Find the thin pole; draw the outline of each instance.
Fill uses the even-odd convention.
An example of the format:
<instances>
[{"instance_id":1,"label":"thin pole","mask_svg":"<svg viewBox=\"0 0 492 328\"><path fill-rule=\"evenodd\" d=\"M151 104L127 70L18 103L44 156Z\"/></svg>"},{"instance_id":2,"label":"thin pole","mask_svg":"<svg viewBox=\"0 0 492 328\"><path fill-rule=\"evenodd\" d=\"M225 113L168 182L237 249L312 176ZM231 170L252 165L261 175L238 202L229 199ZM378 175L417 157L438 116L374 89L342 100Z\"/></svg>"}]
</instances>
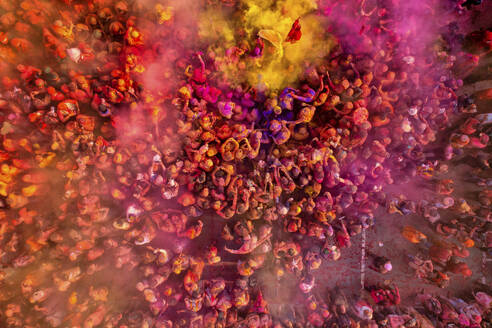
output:
<instances>
[{"instance_id":1,"label":"thin pole","mask_svg":"<svg viewBox=\"0 0 492 328\"><path fill-rule=\"evenodd\" d=\"M361 275L360 278L361 288L361 292L364 288L365 284L365 271L366 251L366 229L367 228L363 227L362 232L361 255L360 271Z\"/></svg>"}]
</instances>

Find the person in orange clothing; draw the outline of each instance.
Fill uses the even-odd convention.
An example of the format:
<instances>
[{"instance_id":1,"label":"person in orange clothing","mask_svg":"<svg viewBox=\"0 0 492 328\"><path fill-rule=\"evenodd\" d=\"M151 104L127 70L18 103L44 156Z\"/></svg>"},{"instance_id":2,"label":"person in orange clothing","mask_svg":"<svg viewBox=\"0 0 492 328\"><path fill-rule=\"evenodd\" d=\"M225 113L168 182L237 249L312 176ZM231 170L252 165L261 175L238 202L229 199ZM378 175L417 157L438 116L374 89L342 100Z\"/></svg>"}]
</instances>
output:
<instances>
[{"instance_id":1,"label":"person in orange clothing","mask_svg":"<svg viewBox=\"0 0 492 328\"><path fill-rule=\"evenodd\" d=\"M452 249L441 243L434 243L429 249L429 255L432 261L433 261L442 265L444 265L450 260L452 255L453 255Z\"/></svg>"},{"instance_id":2,"label":"person in orange clothing","mask_svg":"<svg viewBox=\"0 0 492 328\"><path fill-rule=\"evenodd\" d=\"M403 237L412 243L418 244L419 243L423 240L427 238L426 235L411 226L405 226L402 231L401 233Z\"/></svg>"},{"instance_id":3,"label":"person in orange clothing","mask_svg":"<svg viewBox=\"0 0 492 328\"><path fill-rule=\"evenodd\" d=\"M446 288L449 284L449 276L442 272L437 270L434 270L428 280L440 288Z\"/></svg>"}]
</instances>

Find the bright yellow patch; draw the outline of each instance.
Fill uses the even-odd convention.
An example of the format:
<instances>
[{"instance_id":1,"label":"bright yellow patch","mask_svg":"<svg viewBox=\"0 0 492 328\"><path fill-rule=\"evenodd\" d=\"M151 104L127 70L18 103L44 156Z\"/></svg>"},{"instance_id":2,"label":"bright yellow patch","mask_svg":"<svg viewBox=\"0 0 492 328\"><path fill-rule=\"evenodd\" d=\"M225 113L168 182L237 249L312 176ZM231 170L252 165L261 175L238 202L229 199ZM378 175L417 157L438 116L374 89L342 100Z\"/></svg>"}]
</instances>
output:
<instances>
[{"instance_id":1,"label":"bright yellow patch","mask_svg":"<svg viewBox=\"0 0 492 328\"><path fill-rule=\"evenodd\" d=\"M334 44L334 39L324 30L319 17L313 15L317 8L316 0L242 0L239 7L243 10L233 13L219 10L215 7L203 13L199 18L199 34L201 38L211 44L208 50L216 53L216 63L232 84L246 82L258 88L280 89L298 80L299 76L303 71L305 62L312 62L327 55ZM248 55L241 56L244 47L254 50L256 37L263 38L265 45L263 55L259 58L253 58ZM285 40L295 20L300 17L302 36L300 40L294 43L287 43Z\"/></svg>"}]
</instances>

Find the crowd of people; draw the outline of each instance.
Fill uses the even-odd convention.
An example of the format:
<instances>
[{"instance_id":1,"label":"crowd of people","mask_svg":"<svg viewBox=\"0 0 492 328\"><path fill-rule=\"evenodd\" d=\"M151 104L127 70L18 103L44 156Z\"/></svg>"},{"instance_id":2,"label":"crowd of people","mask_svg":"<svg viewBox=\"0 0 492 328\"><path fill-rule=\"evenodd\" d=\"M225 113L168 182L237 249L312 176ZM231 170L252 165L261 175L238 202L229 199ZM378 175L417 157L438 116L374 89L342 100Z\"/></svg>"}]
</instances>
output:
<instances>
[{"instance_id":1,"label":"crowd of people","mask_svg":"<svg viewBox=\"0 0 492 328\"><path fill-rule=\"evenodd\" d=\"M227 82L223 65L235 65L241 75L272 49L271 38L259 36L253 40L242 40L232 49L219 49L217 45L200 48L192 25L180 24L180 16L171 3L105 0L78 1L0 0L0 70L2 74L0 101L0 327L282 327L487 327L491 326L492 292L484 283L463 298L422 293L415 296L415 306L402 305L397 284L367 283L363 294L353 298L339 288L327 289L317 279L327 261L337 261L358 235L376 225L376 213L422 216L436 232L430 237L409 223L402 229L402 237L420 247L420 254L410 254L407 261L419 280L445 288L456 274L469 277L473 274L465 260L477 248L488 258L492 247L490 157L489 146L491 115L480 112L471 95L458 95L464 81L490 52L490 34L484 32L464 33L451 21L438 21L441 30L432 44L415 45L417 30L402 34L397 23L398 3L390 1L322 1L318 15L331 15L355 8L353 19L364 26L353 41L347 21L331 30L339 40L326 57L305 65L298 84L279 89ZM283 286L295 285L296 304L268 304L264 288L271 280ZM402 185L416 180L433 190L433 198L416 200L407 195L387 192L387 185ZM449 175L460 164L468 165L475 198L454 196L459 182ZM478 3L453 4L427 10L422 17L434 17L436 11L447 10L447 17L462 17ZM394 270L391 259L370 252L371 268L383 276ZM302 36L302 17L295 21L285 42L296 43ZM202 6L240 8L241 1L205 1ZM148 78L156 70L164 76Z\"/></svg>"}]
</instances>

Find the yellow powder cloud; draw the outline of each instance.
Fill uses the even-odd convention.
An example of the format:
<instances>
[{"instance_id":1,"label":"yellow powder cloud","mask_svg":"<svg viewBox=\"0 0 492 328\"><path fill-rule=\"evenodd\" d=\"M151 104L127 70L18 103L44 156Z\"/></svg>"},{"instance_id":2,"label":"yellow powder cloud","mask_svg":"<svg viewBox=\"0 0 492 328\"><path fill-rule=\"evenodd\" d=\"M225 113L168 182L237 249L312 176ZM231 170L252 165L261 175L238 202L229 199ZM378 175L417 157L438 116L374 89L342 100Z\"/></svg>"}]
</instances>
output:
<instances>
[{"instance_id":1,"label":"yellow powder cloud","mask_svg":"<svg viewBox=\"0 0 492 328\"><path fill-rule=\"evenodd\" d=\"M316 16L317 3L312 0L242 0L237 11L227 10L220 10L214 7L203 12L199 20L199 36L211 45L209 49L214 51L222 71L230 82L235 83L247 82L252 85L257 87L262 84L272 89L279 89L297 80L303 69L305 62L309 62L328 54L335 41L323 28L320 16ZM254 59L239 50L235 53L239 61L231 60L231 46L241 48L244 42L248 42L250 48L255 46L254 41L259 36L263 37L265 45L264 55L260 58ZM300 17L302 36L300 40L294 43L286 43L285 40L295 20ZM225 53L229 48L228 57Z\"/></svg>"}]
</instances>

